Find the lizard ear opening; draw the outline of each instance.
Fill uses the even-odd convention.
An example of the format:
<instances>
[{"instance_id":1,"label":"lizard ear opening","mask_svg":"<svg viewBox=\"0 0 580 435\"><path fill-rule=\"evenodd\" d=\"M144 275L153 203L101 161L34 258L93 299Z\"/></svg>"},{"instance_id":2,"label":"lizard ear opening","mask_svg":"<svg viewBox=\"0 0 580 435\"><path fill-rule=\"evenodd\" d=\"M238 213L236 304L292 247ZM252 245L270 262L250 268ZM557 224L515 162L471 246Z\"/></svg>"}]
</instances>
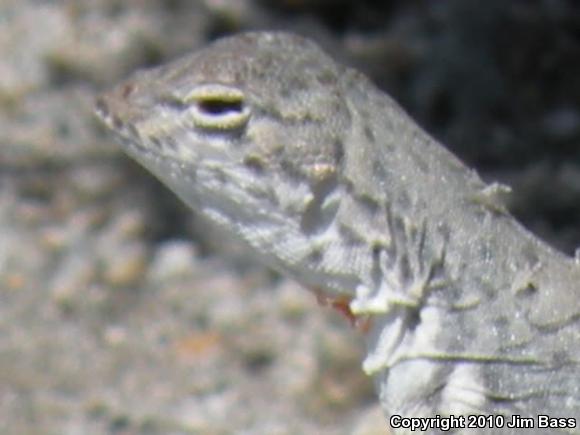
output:
<instances>
[{"instance_id":1,"label":"lizard ear opening","mask_svg":"<svg viewBox=\"0 0 580 435\"><path fill-rule=\"evenodd\" d=\"M202 129L223 132L238 130L246 124L250 115L250 111L244 100L244 95L239 89L229 86L212 84L214 85L204 85L196 87L186 98L187 102L191 105L191 114L194 125Z\"/></svg>"}]
</instances>

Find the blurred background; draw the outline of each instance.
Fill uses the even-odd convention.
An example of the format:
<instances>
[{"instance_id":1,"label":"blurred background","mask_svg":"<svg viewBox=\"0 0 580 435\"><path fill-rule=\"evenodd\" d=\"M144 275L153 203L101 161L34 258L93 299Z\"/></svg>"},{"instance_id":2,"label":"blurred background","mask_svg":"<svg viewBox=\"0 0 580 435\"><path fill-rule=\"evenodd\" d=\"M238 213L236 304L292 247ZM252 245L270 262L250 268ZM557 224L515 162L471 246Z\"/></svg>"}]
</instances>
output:
<instances>
[{"instance_id":1,"label":"blurred background","mask_svg":"<svg viewBox=\"0 0 580 435\"><path fill-rule=\"evenodd\" d=\"M531 231L572 255L580 241L580 3L573 0L428 0L372 1L325 0L0 0L0 434L330 434L373 435L387 433L385 420L377 406L372 384L359 369L364 353L363 337L334 312L318 306L312 293L246 259L240 249L206 227L153 178L125 156L91 114L94 96L138 68L160 64L227 34L254 29L288 30L313 38L341 62L357 67L393 96L419 123L490 181L499 180L514 187L509 207Z\"/></svg>"}]
</instances>

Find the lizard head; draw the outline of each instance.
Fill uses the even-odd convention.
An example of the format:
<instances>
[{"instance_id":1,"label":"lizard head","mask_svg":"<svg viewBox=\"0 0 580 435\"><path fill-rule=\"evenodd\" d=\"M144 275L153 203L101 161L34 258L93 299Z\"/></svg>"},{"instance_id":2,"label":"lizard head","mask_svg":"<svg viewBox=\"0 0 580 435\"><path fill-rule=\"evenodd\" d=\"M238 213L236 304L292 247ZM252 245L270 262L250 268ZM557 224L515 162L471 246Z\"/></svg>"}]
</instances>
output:
<instances>
[{"instance_id":1,"label":"lizard head","mask_svg":"<svg viewBox=\"0 0 580 435\"><path fill-rule=\"evenodd\" d=\"M121 139L127 152L151 171L193 208L252 245L259 254L265 255L284 265L306 262L306 257L313 254L309 237L319 235L328 229L340 202L339 170L343 159L343 140L351 122L350 113L339 86L342 69L311 41L285 33L248 33L219 40L206 48L167 65L137 73L97 100L97 114Z\"/></svg>"}]
</instances>

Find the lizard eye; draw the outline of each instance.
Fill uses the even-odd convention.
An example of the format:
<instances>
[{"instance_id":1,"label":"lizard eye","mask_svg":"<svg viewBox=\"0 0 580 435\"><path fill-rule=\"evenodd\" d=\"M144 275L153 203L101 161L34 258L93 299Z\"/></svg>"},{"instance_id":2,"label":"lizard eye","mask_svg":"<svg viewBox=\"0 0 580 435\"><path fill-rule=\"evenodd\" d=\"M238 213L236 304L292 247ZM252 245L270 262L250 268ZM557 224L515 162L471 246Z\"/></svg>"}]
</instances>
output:
<instances>
[{"instance_id":1,"label":"lizard eye","mask_svg":"<svg viewBox=\"0 0 580 435\"><path fill-rule=\"evenodd\" d=\"M207 130L211 130L224 132L241 129L249 119L250 112L244 100L244 95L239 89L229 86L213 84L214 85L204 85L197 87L187 95L186 100L191 107L191 115L195 126Z\"/></svg>"}]
</instances>

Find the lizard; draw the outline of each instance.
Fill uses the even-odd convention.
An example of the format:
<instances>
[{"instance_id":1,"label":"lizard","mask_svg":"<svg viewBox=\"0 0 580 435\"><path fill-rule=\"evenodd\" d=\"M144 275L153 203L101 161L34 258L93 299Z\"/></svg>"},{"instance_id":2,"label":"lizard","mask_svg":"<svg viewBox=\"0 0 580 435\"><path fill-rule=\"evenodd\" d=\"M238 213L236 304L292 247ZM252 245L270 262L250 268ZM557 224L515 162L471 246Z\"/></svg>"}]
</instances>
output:
<instances>
[{"instance_id":1,"label":"lizard","mask_svg":"<svg viewBox=\"0 0 580 435\"><path fill-rule=\"evenodd\" d=\"M242 243L259 260L317 292L352 317L368 320L368 352L361 367L374 379L379 400L394 434L411 433L410 422L427 422L426 433L446 432L433 418L469 417L451 433L517 433L517 425L507 427L515 418L532 419L532 433L580 433L576 423L580 415L580 265L536 237L514 219L501 200L508 187L484 181L423 129L390 97L357 70L337 63L310 39L284 32L250 32L219 39L202 49L161 66L139 71L96 99L96 114L120 139L125 150L201 216ZM497 419L474 422L476 416L490 416Z\"/></svg>"}]
</instances>

